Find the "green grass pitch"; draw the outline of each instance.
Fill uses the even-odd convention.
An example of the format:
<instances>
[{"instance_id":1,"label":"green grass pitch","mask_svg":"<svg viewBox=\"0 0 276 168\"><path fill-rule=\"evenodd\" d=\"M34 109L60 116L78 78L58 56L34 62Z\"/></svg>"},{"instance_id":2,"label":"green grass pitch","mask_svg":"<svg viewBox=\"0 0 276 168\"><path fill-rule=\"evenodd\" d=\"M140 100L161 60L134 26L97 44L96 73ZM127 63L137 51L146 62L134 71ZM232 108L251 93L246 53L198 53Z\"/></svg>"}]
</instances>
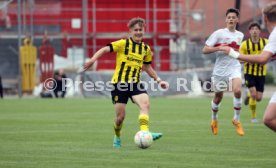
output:
<instances>
[{"instance_id":1,"label":"green grass pitch","mask_svg":"<svg viewBox=\"0 0 276 168\"><path fill-rule=\"evenodd\" d=\"M268 98L257 105L259 124L250 124L250 113L248 107L243 106L241 120L245 130L245 136L241 137L237 135L231 121L233 114L231 98L224 98L221 107L219 118L219 135L213 137L210 127L211 118L210 105L211 97L204 97L200 98L151 98L150 127L152 131L161 132L165 135L159 140L154 142L150 148L145 150L137 148L134 143L134 135L138 130L138 108L130 102L127 107L127 114L122 133L122 149L116 149L112 148L113 132L113 122L115 114L110 99L101 98L83 99L28 99L0 100L0 168L88 168L92 167L101 168L185 168L276 168L276 138L275 133L263 125L262 120L263 112L268 102Z\"/></svg>"}]
</instances>

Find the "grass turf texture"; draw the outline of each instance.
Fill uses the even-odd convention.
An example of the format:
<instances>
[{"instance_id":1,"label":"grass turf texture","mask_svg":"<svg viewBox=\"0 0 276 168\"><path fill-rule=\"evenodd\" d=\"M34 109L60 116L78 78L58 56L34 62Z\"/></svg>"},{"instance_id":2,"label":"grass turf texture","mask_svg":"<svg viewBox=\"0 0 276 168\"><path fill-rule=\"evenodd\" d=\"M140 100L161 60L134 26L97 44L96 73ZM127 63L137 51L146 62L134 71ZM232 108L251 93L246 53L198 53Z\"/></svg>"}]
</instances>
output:
<instances>
[{"instance_id":1,"label":"grass turf texture","mask_svg":"<svg viewBox=\"0 0 276 168\"><path fill-rule=\"evenodd\" d=\"M245 130L245 136L241 137L237 135L231 121L233 115L232 106L232 99L228 98L223 99L219 116L219 132L218 136L213 136L210 129L211 116L210 107L211 98L151 98L150 127L152 131L163 132L163 138L157 141L148 149L143 150L136 147L134 143L134 136L138 129L138 108L130 102L127 107L127 113L122 134L122 148L118 150L112 147L113 135L113 122L115 114L110 99L99 98L101 99L44 99L0 100L0 168L84 168L88 167L103 168L115 167L126 168L147 167L158 168L181 168L185 167L194 168L206 167L219 168L243 168L247 167L254 168L274 168L276 164L276 135L261 123L255 124L250 123L250 113L248 107L244 107L241 116L241 120ZM268 101L266 99L257 105L258 120L262 120L263 112Z\"/></svg>"}]
</instances>

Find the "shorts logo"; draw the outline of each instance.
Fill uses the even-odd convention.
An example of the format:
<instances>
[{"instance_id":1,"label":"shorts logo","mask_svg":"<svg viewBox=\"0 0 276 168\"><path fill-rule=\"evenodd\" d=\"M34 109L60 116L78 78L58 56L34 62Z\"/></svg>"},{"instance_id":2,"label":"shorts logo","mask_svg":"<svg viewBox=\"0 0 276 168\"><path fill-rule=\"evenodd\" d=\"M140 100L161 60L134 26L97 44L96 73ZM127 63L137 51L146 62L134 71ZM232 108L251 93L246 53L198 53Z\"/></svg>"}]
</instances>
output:
<instances>
[{"instance_id":1,"label":"shorts logo","mask_svg":"<svg viewBox=\"0 0 276 168\"><path fill-rule=\"evenodd\" d=\"M114 99L115 102L119 101L118 100L118 96L115 96Z\"/></svg>"}]
</instances>

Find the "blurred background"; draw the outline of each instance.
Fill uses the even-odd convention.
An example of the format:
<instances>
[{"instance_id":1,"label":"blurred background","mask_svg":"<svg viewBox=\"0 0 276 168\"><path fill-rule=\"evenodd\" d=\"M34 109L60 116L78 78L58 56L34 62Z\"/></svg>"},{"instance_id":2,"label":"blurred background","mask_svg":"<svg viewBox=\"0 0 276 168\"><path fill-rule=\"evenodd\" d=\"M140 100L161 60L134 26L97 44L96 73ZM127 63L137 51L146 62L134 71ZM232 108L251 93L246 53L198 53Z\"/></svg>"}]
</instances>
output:
<instances>
[{"instance_id":1,"label":"blurred background","mask_svg":"<svg viewBox=\"0 0 276 168\"><path fill-rule=\"evenodd\" d=\"M245 34L245 40L249 36L247 28L250 21L256 21L262 24L261 11L264 5L274 0L157 0L81 0L77 1L73 0L0 0L0 73L4 95L37 95L44 89L41 85L49 78L53 77L55 72L62 69L68 77L74 81L79 80L109 81L115 66L115 55L112 53L102 57L92 69L81 76L76 73L80 66L100 48L115 40L128 37L127 22L134 17L143 17L146 21L146 32L144 41L150 45L154 56L153 66L160 76L172 83L176 77L182 77L189 80L208 81L210 78L215 59L215 54L203 55L201 51L206 39L214 30L225 27L225 13L228 8L233 7L240 10L240 22L237 28ZM83 95L87 97L91 96L108 95L104 92L75 91L68 91L68 95L75 96ZM273 64L269 63L267 82L273 85L276 71ZM152 95L171 95L187 93L187 91L177 92L173 88L165 93L152 93ZM263 26L261 37L268 37L268 33ZM40 89L36 88L40 85Z\"/></svg>"}]
</instances>

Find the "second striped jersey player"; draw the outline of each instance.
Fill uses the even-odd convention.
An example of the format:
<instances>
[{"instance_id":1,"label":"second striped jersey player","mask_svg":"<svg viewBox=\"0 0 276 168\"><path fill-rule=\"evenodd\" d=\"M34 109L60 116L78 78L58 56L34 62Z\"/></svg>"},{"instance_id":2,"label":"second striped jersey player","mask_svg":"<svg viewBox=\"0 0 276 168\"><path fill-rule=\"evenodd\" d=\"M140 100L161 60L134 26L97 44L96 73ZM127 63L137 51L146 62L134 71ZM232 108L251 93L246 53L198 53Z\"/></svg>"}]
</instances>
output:
<instances>
[{"instance_id":1,"label":"second striped jersey player","mask_svg":"<svg viewBox=\"0 0 276 168\"><path fill-rule=\"evenodd\" d=\"M257 102L261 101L263 96L265 80L266 72L266 66L265 64L253 63L244 62L244 72L245 84L247 87L245 95L244 104L249 106L251 113L251 122L254 123L258 122L257 119L256 112L256 108ZM247 40L243 41L240 49L240 53L243 54L248 54L248 55L252 54L257 55L261 54L261 53L268 41L266 38L262 38L260 37L261 29L260 25L256 22L251 22L253 23L250 23L248 28L250 36Z\"/></svg>"}]
</instances>

